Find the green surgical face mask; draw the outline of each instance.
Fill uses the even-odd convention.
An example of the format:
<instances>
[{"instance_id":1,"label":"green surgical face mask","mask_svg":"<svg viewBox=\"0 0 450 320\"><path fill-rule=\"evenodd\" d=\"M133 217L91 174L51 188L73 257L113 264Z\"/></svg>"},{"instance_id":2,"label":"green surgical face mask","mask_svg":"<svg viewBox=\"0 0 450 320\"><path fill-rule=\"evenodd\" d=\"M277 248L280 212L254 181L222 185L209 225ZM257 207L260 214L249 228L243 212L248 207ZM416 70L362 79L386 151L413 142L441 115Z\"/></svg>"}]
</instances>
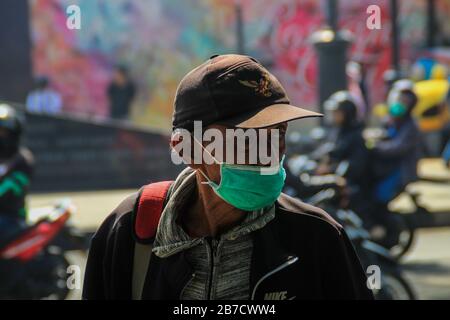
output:
<instances>
[{"instance_id":1,"label":"green surgical face mask","mask_svg":"<svg viewBox=\"0 0 450 320\"><path fill-rule=\"evenodd\" d=\"M399 102L393 102L389 107L389 114L393 117L399 118L400 117L404 116L406 113L407 109L405 105Z\"/></svg>"},{"instance_id":2,"label":"green surgical face mask","mask_svg":"<svg viewBox=\"0 0 450 320\"><path fill-rule=\"evenodd\" d=\"M285 170L283 166L284 156L276 167L269 167L245 165L233 165L224 163L220 163L221 180L219 185L212 181L202 173L208 181L207 184L211 186L215 193L225 201L235 207L245 211L254 211L272 205L277 199L281 193L286 176Z\"/></svg>"}]
</instances>

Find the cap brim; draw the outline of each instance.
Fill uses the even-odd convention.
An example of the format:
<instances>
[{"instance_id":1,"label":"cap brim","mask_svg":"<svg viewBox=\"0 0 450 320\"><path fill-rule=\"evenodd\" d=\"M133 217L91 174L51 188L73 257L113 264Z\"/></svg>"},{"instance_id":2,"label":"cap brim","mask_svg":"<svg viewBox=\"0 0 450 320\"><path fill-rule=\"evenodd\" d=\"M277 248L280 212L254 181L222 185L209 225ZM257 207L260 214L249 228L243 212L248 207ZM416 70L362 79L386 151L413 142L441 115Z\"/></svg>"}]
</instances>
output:
<instances>
[{"instance_id":1,"label":"cap brim","mask_svg":"<svg viewBox=\"0 0 450 320\"><path fill-rule=\"evenodd\" d=\"M322 117L322 114L288 104L275 104L266 107L258 111L254 111L250 113L241 115L238 117L222 122L224 124L242 128L262 128L297 119L312 117Z\"/></svg>"}]
</instances>

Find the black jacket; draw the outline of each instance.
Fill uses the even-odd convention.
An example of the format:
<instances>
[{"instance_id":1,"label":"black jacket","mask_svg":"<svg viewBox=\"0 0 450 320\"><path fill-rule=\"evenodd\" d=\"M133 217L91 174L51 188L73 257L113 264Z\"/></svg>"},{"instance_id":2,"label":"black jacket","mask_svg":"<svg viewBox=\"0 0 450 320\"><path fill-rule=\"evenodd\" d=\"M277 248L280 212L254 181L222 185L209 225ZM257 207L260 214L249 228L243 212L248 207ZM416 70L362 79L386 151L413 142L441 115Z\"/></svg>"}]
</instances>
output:
<instances>
[{"instance_id":1,"label":"black jacket","mask_svg":"<svg viewBox=\"0 0 450 320\"><path fill-rule=\"evenodd\" d=\"M0 197L0 215L8 217L12 219L24 220L26 218L25 205L25 201L33 174L34 160L32 153L27 149L21 148L14 156L6 160L0 160L0 184L1 188Z\"/></svg>"},{"instance_id":2,"label":"black jacket","mask_svg":"<svg viewBox=\"0 0 450 320\"><path fill-rule=\"evenodd\" d=\"M128 117L131 103L135 95L135 85L129 81L123 86L119 86L112 82L108 87L108 95L110 102L110 114L111 118L124 119Z\"/></svg>"},{"instance_id":3,"label":"black jacket","mask_svg":"<svg viewBox=\"0 0 450 320\"><path fill-rule=\"evenodd\" d=\"M420 131L415 121L412 116L408 116L395 126L396 134L392 137L377 143L375 147L372 151L371 158L373 162L375 162L373 171L377 173L377 180L382 179L389 175L395 170L400 169L401 175L401 184L403 188L407 184L417 180L417 165L419 160L422 156L423 147L423 143Z\"/></svg>"},{"instance_id":4,"label":"black jacket","mask_svg":"<svg viewBox=\"0 0 450 320\"><path fill-rule=\"evenodd\" d=\"M252 256L250 280L250 296L257 300L272 296L271 293L284 292L287 298L304 299L373 299L372 292L366 287L366 277L350 241L340 225L322 210L306 204L282 194L276 204L276 217L264 227L252 233L254 244ZM133 208L138 195L134 194L123 201L103 223L93 238L86 268L83 292L83 299L130 299L131 295L132 266L135 241L133 235ZM184 255L184 251L167 258L162 258L152 255L142 295L142 299L179 299L180 294L193 272Z\"/></svg>"},{"instance_id":5,"label":"black jacket","mask_svg":"<svg viewBox=\"0 0 450 320\"><path fill-rule=\"evenodd\" d=\"M334 131L329 135L333 138L330 138L334 145L333 149L330 151L329 155L332 163L337 164L343 161L348 161L349 166L345 176L350 184L364 185L366 181L364 180L367 172L368 164L368 152L365 146L365 141L362 134L363 128L360 124L354 124L340 129L335 132Z\"/></svg>"}]
</instances>

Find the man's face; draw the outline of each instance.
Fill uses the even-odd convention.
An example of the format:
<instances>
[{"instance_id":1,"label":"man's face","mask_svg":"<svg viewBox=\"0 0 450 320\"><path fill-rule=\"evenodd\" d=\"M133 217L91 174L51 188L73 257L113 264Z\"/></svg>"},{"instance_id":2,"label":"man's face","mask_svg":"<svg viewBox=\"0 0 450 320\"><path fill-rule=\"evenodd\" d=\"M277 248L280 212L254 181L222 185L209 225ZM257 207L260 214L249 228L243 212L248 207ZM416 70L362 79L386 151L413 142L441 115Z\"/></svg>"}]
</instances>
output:
<instances>
[{"instance_id":1,"label":"man's face","mask_svg":"<svg viewBox=\"0 0 450 320\"><path fill-rule=\"evenodd\" d=\"M285 136L288 125L286 122L275 125L259 129L242 129L244 133L244 143L239 146L239 132L237 128L232 128L221 125L212 125L207 128L213 128L219 130L225 138L228 132L229 138L224 139L222 151L222 161L231 164L245 165L270 166L273 162L264 164L258 154L267 152L267 156L275 158L279 162L286 149L285 140ZM220 183L220 165L215 162L211 164L203 164L204 169L210 179L217 183ZM231 146L233 150L233 157L230 157L226 149ZM256 133L256 142L251 136L252 133ZM251 159L256 153L256 163ZM203 143L205 149L209 143ZM212 154L216 159L218 154ZM276 139L277 133L278 131L278 139ZM238 159L244 159L243 162ZM273 147L277 149L275 151Z\"/></svg>"},{"instance_id":2,"label":"man's face","mask_svg":"<svg viewBox=\"0 0 450 320\"><path fill-rule=\"evenodd\" d=\"M11 134L8 130L4 128L0 128L0 158L4 159L3 158L11 156L11 148L12 138Z\"/></svg>"},{"instance_id":3,"label":"man's face","mask_svg":"<svg viewBox=\"0 0 450 320\"><path fill-rule=\"evenodd\" d=\"M122 85L126 82L126 78L123 72L119 70L115 70L113 74L113 80L116 84L121 85Z\"/></svg>"},{"instance_id":4,"label":"man's face","mask_svg":"<svg viewBox=\"0 0 450 320\"><path fill-rule=\"evenodd\" d=\"M408 107L411 103L410 99L407 95L403 94L402 93L399 97L399 102L405 106L407 109Z\"/></svg>"},{"instance_id":5,"label":"man's face","mask_svg":"<svg viewBox=\"0 0 450 320\"><path fill-rule=\"evenodd\" d=\"M285 152L286 147L285 142L285 136L287 129L287 122L263 128L249 129L234 128L216 124L208 126L203 132L201 137L192 138L192 144L202 144L202 162L197 164L192 162L189 164L192 168L202 170L213 182L220 183L220 163L224 162L228 164L256 166L270 166L277 165Z\"/></svg>"},{"instance_id":6,"label":"man's face","mask_svg":"<svg viewBox=\"0 0 450 320\"><path fill-rule=\"evenodd\" d=\"M409 97L403 94L400 94L396 100L389 105L389 113L393 120L398 120L402 119L407 115L408 111L408 106L411 103Z\"/></svg>"},{"instance_id":7,"label":"man's face","mask_svg":"<svg viewBox=\"0 0 450 320\"><path fill-rule=\"evenodd\" d=\"M345 117L344 113L340 110L334 110L333 112L332 123L333 121L333 126L340 127L344 124L345 120Z\"/></svg>"},{"instance_id":8,"label":"man's face","mask_svg":"<svg viewBox=\"0 0 450 320\"><path fill-rule=\"evenodd\" d=\"M229 164L248 165L256 165L260 166L271 165L263 161L261 156L265 155L279 159L285 152L285 136L288 124L286 122L263 128L248 129L228 127L223 125L211 125L206 128L219 130L223 138L223 146L211 154L220 162L224 162ZM207 148L211 142L203 142L203 147Z\"/></svg>"}]
</instances>

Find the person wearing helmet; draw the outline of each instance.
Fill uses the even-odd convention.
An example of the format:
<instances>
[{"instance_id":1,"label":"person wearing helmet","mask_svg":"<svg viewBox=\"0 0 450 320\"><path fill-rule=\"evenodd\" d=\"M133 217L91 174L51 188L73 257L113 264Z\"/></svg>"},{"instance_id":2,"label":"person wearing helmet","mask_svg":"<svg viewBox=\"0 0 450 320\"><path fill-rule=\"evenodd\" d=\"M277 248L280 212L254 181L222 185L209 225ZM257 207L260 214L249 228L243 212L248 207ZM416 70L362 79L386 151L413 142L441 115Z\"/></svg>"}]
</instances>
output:
<instances>
[{"instance_id":1,"label":"person wearing helmet","mask_svg":"<svg viewBox=\"0 0 450 320\"><path fill-rule=\"evenodd\" d=\"M346 169L343 175L346 181L346 188L348 192L348 206L360 214L364 220L366 219L365 215L367 211L365 197L368 191L366 189L367 183L365 180L367 176L366 172L368 160L368 154L362 133L363 129L363 125L358 119L358 110L354 99L349 91L338 91L329 97L324 105L326 121L329 127L328 141L324 144L325 156L319 156L322 160L316 173L321 175L331 173L336 173L340 164L346 163Z\"/></svg>"},{"instance_id":2,"label":"person wearing helmet","mask_svg":"<svg viewBox=\"0 0 450 320\"><path fill-rule=\"evenodd\" d=\"M25 199L31 178L33 165L33 157L30 151L20 147L20 142L22 131L22 126L21 121L17 113L11 106L4 104L0 104L0 241L7 240L19 231L23 226L26 218Z\"/></svg>"},{"instance_id":3,"label":"person wearing helmet","mask_svg":"<svg viewBox=\"0 0 450 320\"><path fill-rule=\"evenodd\" d=\"M389 117L386 129L387 135L385 139L366 146L370 149L371 169L372 180L375 181L372 195L374 202L372 206L374 213L378 215L377 219L384 227L388 228L393 225L388 219L391 215L385 214L388 212L387 207L388 203L401 193L408 183L415 181L417 178L417 164L422 152L422 138L418 127L412 115L412 112L418 100L416 95L411 89L403 88L392 94L389 103ZM385 238L386 246L394 245L397 240L395 239ZM388 235L396 233L385 231Z\"/></svg>"},{"instance_id":4,"label":"person wearing helmet","mask_svg":"<svg viewBox=\"0 0 450 320\"><path fill-rule=\"evenodd\" d=\"M383 171L388 173L382 175L396 181L388 188L380 186L376 197L383 202L387 202L393 199L401 187L417 179L417 163L420 157L422 148L420 132L416 123L412 116L412 111L418 100L416 94L410 89L405 88L398 91L391 99L389 103L389 120L387 124L387 134L386 139L378 142L373 146L369 146L376 161L382 163ZM398 177L395 179L392 178L394 176Z\"/></svg>"},{"instance_id":5,"label":"person wearing helmet","mask_svg":"<svg viewBox=\"0 0 450 320\"><path fill-rule=\"evenodd\" d=\"M325 160L320 166L318 172L320 174L334 172L338 164L345 161L349 164L345 176L349 183L358 185L362 184L367 156L364 140L362 134L363 127L358 119L356 104L351 94L347 91L338 91L332 95L325 103L325 116L330 128L327 141L328 148Z\"/></svg>"}]
</instances>

